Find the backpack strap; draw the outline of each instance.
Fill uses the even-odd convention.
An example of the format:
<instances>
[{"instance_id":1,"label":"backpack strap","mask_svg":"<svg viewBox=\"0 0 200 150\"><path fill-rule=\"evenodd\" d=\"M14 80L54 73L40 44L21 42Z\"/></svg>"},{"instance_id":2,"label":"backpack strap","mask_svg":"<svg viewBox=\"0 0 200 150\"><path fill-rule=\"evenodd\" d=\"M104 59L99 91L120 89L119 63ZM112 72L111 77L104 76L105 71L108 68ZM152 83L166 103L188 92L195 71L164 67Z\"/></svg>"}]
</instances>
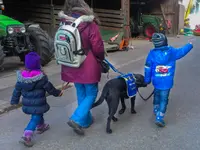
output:
<instances>
[{"instance_id":1,"label":"backpack strap","mask_svg":"<svg viewBox=\"0 0 200 150\"><path fill-rule=\"evenodd\" d=\"M80 23L85 22L90 22L88 21L94 20L94 16L90 15L91 16L82 15L82 16L76 19L71 25L76 28L78 27Z\"/></svg>"},{"instance_id":2,"label":"backpack strap","mask_svg":"<svg viewBox=\"0 0 200 150\"><path fill-rule=\"evenodd\" d=\"M83 22L91 22L91 20L94 20L94 16L90 15L91 16L83 15L82 16L76 19L71 25L73 27L78 28L79 25ZM85 49L81 48L82 49L72 52L76 55L86 55L86 57L88 53L90 48ZM80 33L80 36L82 32L87 28L88 28L88 25L86 26L85 27ZM81 41L82 43L82 39L81 37Z\"/></svg>"}]
</instances>

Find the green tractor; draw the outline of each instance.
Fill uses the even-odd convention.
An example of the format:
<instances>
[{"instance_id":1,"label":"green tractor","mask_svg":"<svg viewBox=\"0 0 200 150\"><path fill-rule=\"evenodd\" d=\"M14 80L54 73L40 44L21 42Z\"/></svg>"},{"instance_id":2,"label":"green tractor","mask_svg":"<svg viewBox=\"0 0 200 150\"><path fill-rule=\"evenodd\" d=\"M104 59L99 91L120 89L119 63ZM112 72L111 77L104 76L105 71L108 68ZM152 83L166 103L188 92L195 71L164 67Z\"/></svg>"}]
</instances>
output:
<instances>
[{"instance_id":1,"label":"green tractor","mask_svg":"<svg viewBox=\"0 0 200 150\"><path fill-rule=\"evenodd\" d=\"M7 16L3 15L4 7L3 2L4 1L0 0L0 67L2 67L4 60L5 57L14 56L18 56L22 62L23 61L24 61L25 56L28 52L32 51L36 51L40 56L41 58L41 62L42 66L43 66L49 63L54 55L54 50L53 41L46 32L42 30L38 24L26 23L24 24Z\"/></svg>"},{"instance_id":2,"label":"green tractor","mask_svg":"<svg viewBox=\"0 0 200 150\"><path fill-rule=\"evenodd\" d=\"M143 14L139 12L138 17L132 18L130 20L131 29L131 33L132 37L134 37L138 36L142 33L145 37L151 38L153 34L153 33L157 32L165 34L166 28L164 25L163 19L159 17L151 15L143 15Z\"/></svg>"}]
</instances>

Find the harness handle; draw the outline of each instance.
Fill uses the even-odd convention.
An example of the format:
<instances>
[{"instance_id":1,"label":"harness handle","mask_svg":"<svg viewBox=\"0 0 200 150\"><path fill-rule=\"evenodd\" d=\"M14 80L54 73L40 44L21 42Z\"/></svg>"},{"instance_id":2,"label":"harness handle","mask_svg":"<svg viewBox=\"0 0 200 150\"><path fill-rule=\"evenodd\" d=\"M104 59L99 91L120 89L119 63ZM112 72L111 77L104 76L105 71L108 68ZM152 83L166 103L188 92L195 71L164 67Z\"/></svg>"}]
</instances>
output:
<instances>
[{"instance_id":1,"label":"harness handle","mask_svg":"<svg viewBox=\"0 0 200 150\"><path fill-rule=\"evenodd\" d=\"M125 74L121 72L112 65L109 61L105 59L106 62L114 72L119 73L121 75L125 75ZM154 89L153 92L146 98L144 98L139 91L139 89L137 90L140 97L145 101L149 100L152 96L154 93Z\"/></svg>"}]
</instances>

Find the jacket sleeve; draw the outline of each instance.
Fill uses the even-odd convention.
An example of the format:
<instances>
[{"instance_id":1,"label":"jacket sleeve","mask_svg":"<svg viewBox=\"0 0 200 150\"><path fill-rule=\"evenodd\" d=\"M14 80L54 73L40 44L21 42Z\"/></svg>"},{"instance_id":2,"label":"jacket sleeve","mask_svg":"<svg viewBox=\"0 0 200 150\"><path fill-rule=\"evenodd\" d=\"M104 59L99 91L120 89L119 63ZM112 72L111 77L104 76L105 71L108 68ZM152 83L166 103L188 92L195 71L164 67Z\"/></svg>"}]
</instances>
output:
<instances>
[{"instance_id":1,"label":"jacket sleeve","mask_svg":"<svg viewBox=\"0 0 200 150\"><path fill-rule=\"evenodd\" d=\"M193 45L189 43L190 44L187 44L184 46L180 48L175 49L175 56L176 60L183 58L184 56L188 54L193 47Z\"/></svg>"},{"instance_id":2,"label":"jacket sleeve","mask_svg":"<svg viewBox=\"0 0 200 150\"><path fill-rule=\"evenodd\" d=\"M18 104L20 100L21 93L21 89L18 84L19 83L16 83L15 88L13 92L10 104L13 105Z\"/></svg>"},{"instance_id":3,"label":"jacket sleeve","mask_svg":"<svg viewBox=\"0 0 200 150\"><path fill-rule=\"evenodd\" d=\"M104 54L105 56L104 50L104 46L102 38L100 32L98 25L96 23L92 23L91 26L89 33L89 40L91 45L91 49L93 53L96 58L102 61L103 59L104 61Z\"/></svg>"},{"instance_id":4,"label":"jacket sleeve","mask_svg":"<svg viewBox=\"0 0 200 150\"><path fill-rule=\"evenodd\" d=\"M151 83L152 69L151 53L149 53L147 59L146 60L144 72L146 73L144 73L145 75L145 83L150 84Z\"/></svg>"},{"instance_id":5,"label":"jacket sleeve","mask_svg":"<svg viewBox=\"0 0 200 150\"><path fill-rule=\"evenodd\" d=\"M51 82L47 81L49 80L47 78L46 81L43 87L49 94L54 96L57 97L60 95L61 91L61 90L56 89Z\"/></svg>"}]
</instances>

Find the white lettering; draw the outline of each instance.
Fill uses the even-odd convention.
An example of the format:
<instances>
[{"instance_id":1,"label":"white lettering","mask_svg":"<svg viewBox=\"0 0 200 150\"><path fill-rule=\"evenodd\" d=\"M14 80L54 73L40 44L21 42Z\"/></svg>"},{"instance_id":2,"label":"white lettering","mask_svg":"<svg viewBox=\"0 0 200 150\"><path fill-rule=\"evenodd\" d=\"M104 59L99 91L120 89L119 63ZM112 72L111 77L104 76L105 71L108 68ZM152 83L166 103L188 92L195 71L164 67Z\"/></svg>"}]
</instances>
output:
<instances>
[{"instance_id":1,"label":"white lettering","mask_svg":"<svg viewBox=\"0 0 200 150\"><path fill-rule=\"evenodd\" d=\"M159 77L163 77L170 76L170 73L166 73L164 74L155 74L155 76Z\"/></svg>"}]
</instances>

